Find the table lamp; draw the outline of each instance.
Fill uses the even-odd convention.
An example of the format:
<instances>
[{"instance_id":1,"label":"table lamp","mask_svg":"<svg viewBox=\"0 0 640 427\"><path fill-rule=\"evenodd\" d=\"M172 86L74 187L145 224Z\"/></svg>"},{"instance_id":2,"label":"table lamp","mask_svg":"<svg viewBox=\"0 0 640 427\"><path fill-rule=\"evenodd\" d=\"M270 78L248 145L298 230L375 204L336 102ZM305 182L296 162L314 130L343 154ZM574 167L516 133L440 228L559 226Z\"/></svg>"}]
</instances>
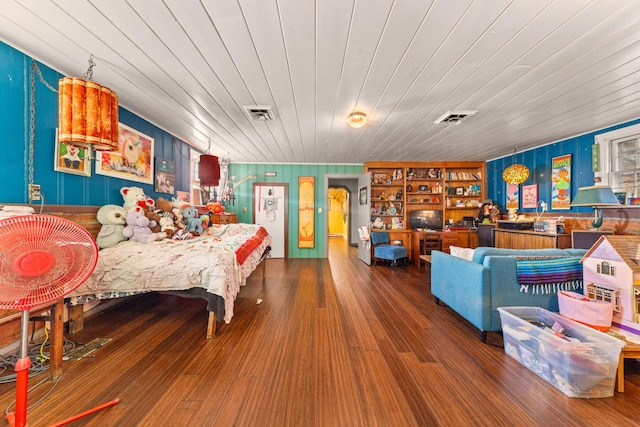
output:
<instances>
[{"instance_id":1,"label":"table lamp","mask_svg":"<svg viewBox=\"0 0 640 427\"><path fill-rule=\"evenodd\" d=\"M592 225L596 229L600 227L603 221L602 212L599 206L606 206L619 205L619 202L612 189L606 186L588 186L579 188L577 193L571 203L571 206L592 206L594 209L595 219Z\"/></svg>"}]
</instances>

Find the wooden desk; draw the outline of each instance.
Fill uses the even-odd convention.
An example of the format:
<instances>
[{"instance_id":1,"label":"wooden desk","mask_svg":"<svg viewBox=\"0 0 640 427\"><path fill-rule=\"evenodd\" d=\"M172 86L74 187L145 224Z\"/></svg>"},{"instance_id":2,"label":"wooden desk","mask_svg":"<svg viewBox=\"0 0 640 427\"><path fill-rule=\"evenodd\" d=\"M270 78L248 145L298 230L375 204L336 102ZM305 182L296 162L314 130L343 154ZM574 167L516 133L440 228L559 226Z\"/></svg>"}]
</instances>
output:
<instances>
[{"instance_id":1,"label":"wooden desk","mask_svg":"<svg viewBox=\"0 0 640 427\"><path fill-rule=\"evenodd\" d=\"M498 229L493 230L494 236L494 243L496 248L525 249L557 248L562 249L571 248L571 236L568 234L556 234L524 230Z\"/></svg>"},{"instance_id":2,"label":"wooden desk","mask_svg":"<svg viewBox=\"0 0 640 427\"><path fill-rule=\"evenodd\" d=\"M411 261L418 267L420 263L420 241L422 240L425 233L435 233L440 235L442 243L442 252L450 253L450 246L456 246L470 248L476 248L478 242L476 230L457 230L455 231L444 231L440 232L436 231L424 231L420 232L416 231L411 231L412 250L410 257Z\"/></svg>"},{"instance_id":3,"label":"wooden desk","mask_svg":"<svg viewBox=\"0 0 640 427\"><path fill-rule=\"evenodd\" d=\"M431 259L432 259L431 255L421 255L420 254L419 259L425 262L425 268L427 275L428 280L426 281L430 282L430 275L429 275L431 267Z\"/></svg>"}]
</instances>

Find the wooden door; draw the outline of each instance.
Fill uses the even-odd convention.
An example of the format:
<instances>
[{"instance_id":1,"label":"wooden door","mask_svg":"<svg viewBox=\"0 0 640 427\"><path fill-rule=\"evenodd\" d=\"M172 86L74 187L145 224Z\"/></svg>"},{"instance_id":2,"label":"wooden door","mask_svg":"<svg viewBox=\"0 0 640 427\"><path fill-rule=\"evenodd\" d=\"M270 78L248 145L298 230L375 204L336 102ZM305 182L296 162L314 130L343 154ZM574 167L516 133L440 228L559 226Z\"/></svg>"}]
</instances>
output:
<instances>
[{"instance_id":1,"label":"wooden door","mask_svg":"<svg viewBox=\"0 0 640 427\"><path fill-rule=\"evenodd\" d=\"M288 183L275 183L255 182L253 185L253 223L263 226L268 232L272 238L270 258L288 258Z\"/></svg>"}]
</instances>

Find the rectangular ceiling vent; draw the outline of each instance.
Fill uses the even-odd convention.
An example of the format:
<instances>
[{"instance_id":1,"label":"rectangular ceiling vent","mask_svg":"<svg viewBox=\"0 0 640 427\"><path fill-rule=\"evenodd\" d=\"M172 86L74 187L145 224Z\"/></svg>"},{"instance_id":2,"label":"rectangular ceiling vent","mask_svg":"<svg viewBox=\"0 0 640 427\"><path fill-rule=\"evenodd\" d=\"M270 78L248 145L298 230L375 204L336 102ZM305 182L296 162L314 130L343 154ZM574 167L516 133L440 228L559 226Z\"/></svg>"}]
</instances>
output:
<instances>
[{"instance_id":1,"label":"rectangular ceiling vent","mask_svg":"<svg viewBox=\"0 0 640 427\"><path fill-rule=\"evenodd\" d=\"M244 108L250 118L254 120L263 121L274 120L275 117L272 111L272 107L268 106L244 106Z\"/></svg>"},{"instance_id":2,"label":"rectangular ceiling vent","mask_svg":"<svg viewBox=\"0 0 640 427\"><path fill-rule=\"evenodd\" d=\"M478 113L474 110L461 110L459 111L448 111L436 120L434 124L444 123L445 124L458 124L464 119L469 116Z\"/></svg>"}]
</instances>

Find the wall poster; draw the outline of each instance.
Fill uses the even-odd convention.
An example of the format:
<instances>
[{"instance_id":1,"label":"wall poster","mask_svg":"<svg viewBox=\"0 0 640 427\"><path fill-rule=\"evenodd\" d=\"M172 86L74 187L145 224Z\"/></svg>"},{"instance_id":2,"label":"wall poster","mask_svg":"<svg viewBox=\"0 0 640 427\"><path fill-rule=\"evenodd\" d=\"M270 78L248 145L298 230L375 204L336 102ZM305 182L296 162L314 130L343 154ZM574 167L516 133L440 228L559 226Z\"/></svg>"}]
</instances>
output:
<instances>
[{"instance_id":1,"label":"wall poster","mask_svg":"<svg viewBox=\"0 0 640 427\"><path fill-rule=\"evenodd\" d=\"M571 154L564 155L552 158L552 189L551 208L552 210L563 209L570 209L571 195Z\"/></svg>"},{"instance_id":2,"label":"wall poster","mask_svg":"<svg viewBox=\"0 0 640 427\"><path fill-rule=\"evenodd\" d=\"M110 152L100 151L96 151L96 174L104 175L138 182L148 184L154 184L154 167L153 163L154 147L154 139L121 123L119 125L119 150Z\"/></svg>"},{"instance_id":3,"label":"wall poster","mask_svg":"<svg viewBox=\"0 0 640 427\"><path fill-rule=\"evenodd\" d=\"M298 224L299 228L298 243L298 248L314 248L314 215L315 211L314 198L314 176L300 177L299 178L299 213Z\"/></svg>"},{"instance_id":4,"label":"wall poster","mask_svg":"<svg viewBox=\"0 0 640 427\"><path fill-rule=\"evenodd\" d=\"M538 202L537 189L537 184L528 185L522 186L522 202L523 208L529 208L536 209Z\"/></svg>"},{"instance_id":5,"label":"wall poster","mask_svg":"<svg viewBox=\"0 0 640 427\"><path fill-rule=\"evenodd\" d=\"M507 194L506 209L519 209L519 184L507 184Z\"/></svg>"}]
</instances>

